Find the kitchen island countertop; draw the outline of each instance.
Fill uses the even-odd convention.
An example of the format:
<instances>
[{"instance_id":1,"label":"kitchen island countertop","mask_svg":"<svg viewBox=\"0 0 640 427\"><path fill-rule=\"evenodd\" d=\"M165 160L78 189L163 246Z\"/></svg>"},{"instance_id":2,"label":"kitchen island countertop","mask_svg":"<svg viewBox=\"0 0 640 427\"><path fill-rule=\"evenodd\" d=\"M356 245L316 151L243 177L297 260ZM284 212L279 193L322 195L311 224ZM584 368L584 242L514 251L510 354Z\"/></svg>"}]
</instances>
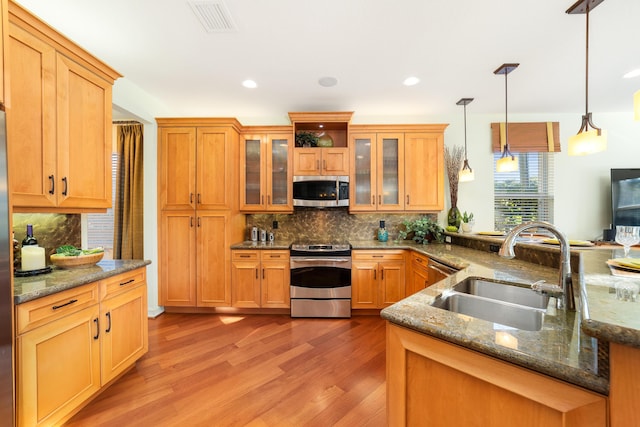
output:
<instances>
[{"instance_id":1,"label":"kitchen island countertop","mask_svg":"<svg viewBox=\"0 0 640 427\"><path fill-rule=\"evenodd\" d=\"M618 301L613 291L620 280L631 280L640 285L640 279L624 279L611 275L606 264L607 259L621 256L620 249L572 248L572 252L580 255L580 268L573 272L576 295L579 295L579 284L584 282L584 308L577 312L558 310L550 303L541 331L525 331L431 307L435 298L465 278L473 276L528 284L541 279L554 284L558 277L558 269L516 259L510 260L501 258L495 253L449 244L434 244L422 245L407 241L382 243L371 241L351 241L353 249L411 249L462 270L442 281L382 310L382 317L394 323L534 370L604 394L608 394L608 361L606 357L606 342L610 341L638 347L640 342L640 304L636 302ZM535 250L557 252L558 248L518 242ZM502 238L486 238L482 239L500 245Z\"/></svg>"},{"instance_id":2,"label":"kitchen island countertop","mask_svg":"<svg viewBox=\"0 0 640 427\"><path fill-rule=\"evenodd\" d=\"M60 269L54 267L51 273L27 277L14 277L14 303L19 304L89 283L97 281L136 269L150 264L151 262L147 260L103 260L94 266L86 268L74 269Z\"/></svg>"}]
</instances>

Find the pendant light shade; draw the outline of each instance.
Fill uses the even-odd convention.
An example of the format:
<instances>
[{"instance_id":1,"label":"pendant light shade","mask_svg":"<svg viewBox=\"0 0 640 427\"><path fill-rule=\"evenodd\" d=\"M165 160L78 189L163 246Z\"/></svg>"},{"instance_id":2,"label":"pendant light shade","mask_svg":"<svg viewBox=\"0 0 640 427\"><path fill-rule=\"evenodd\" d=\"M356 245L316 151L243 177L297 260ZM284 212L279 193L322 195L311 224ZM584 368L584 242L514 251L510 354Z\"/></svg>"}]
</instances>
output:
<instances>
[{"instance_id":1,"label":"pendant light shade","mask_svg":"<svg viewBox=\"0 0 640 427\"><path fill-rule=\"evenodd\" d=\"M589 12L605 0L579 0L568 9L565 13L572 14L585 14L586 18L586 46L585 87L585 113L582 117L582 121L581 126L577 134L569 138L568 145L568 155L573 156L587 155L607 150L607 133L593 124L592 115L588 107L589 47Z\"/></svg>"},{"instance_id":2,"label":"pendant light shade","mask_svg":"<svg viewBox=\"0 0 640 427\"><path fill-rule=\"evenodd\" d=\"M465 140L464 149L464 161L462 169L459 172L459 182L466 182L473 181L475 177L473 171L468 162L467 153L467 137L466 114L466 105L473 101L473 98L462 98L455 104L464 106L464 142Z\"/></svg>"},{"instance_id":3,"label":"pendant light shade","mask_svg":"<svg viewBox=\"0 0 640 427\"><path fill-rule=\"evenodd\" d=\"M505 119L504 132L500 132L503 149L501 158L496 163L496 172L514 172L519 170L519 164L518 157L511 153L509 148L508 133L508 94L507 75L520 65L517 63L505 63L495 70L493 74L504 74L505 78Z\"/></svg>"},{"instance_id":4,"label":"pendant light shade","mask_svg":"<svg viewBox=\"0 0 640 427\"><path fill-rule=\"evenodd\" d=\"M640 121L640 90L634 93L634 118L636 121Z\"/></svg>"}]
</instances>

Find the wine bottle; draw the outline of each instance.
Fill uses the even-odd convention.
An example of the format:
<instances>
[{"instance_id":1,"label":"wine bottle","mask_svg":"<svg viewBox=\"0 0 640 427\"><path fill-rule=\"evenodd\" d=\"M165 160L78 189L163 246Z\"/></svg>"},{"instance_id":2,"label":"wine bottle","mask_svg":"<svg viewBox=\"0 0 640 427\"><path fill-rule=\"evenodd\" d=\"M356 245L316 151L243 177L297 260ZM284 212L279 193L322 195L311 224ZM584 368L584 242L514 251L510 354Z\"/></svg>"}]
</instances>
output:
<instances>
[{"instance_id":1,"label":"wine bottle","mask_svg":"<svg viewBox=\"0 0 640 427\"><path fill-rule=\"evenodd\" d=\"M33 232L33 226L32 224L28 224L25 238L22 240L22 244L23 248L25 246L38 245L37 239L34 237Z\"/></svg>"}]
</instances>

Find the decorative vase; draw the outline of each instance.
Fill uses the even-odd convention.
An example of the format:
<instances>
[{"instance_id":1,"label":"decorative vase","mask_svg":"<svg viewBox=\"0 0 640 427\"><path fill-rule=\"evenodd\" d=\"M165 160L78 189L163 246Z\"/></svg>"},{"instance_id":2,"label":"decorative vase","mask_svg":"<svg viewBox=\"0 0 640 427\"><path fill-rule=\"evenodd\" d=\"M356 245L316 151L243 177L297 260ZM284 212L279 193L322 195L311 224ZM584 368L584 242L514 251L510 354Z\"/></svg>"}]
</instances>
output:
<instances>
[{"instance_id":1,"label":"decorative vase","mask_svg":"<svg viewBox=\"0 0 640 427\"><path fill-rule=\"evenodd\" d=\"M454 206L449 209L447 217L448 225L451 226L455 226L459 228L461 223L462 217L462 216L458 208Z\"/></svg>"},{"instance_id":2,"label":"decorative vase","mask_svg":"<svg viewBox=\"0 0 640 427\"><path fill-rule=\"evenodd\" d=\"M378 240L381 242L387 242L388 240L388 232L385 227L385 221L380 221L380 227L377 234L378 236Z\"/></svg>"}]
</instances>

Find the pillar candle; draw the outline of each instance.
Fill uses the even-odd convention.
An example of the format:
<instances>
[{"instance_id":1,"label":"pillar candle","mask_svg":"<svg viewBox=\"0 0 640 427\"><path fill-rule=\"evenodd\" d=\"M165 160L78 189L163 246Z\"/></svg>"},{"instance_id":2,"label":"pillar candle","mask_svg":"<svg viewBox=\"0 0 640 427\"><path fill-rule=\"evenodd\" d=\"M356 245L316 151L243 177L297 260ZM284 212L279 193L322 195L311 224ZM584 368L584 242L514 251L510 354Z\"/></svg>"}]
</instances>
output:
<instances>
[{"instance_id":1,"label":"pillar candle","mask_svg":"<svg viewBox=\"0 0 640 427\"><path fill-rule=\"evenodd\" d=\"M22 247L21 252L21 258L22 262L21 267L22 271L28 271L41 269L45 269L45 249L41 247L33 245L35 246L26 246Z\"/></svg>"}]
</instances>

